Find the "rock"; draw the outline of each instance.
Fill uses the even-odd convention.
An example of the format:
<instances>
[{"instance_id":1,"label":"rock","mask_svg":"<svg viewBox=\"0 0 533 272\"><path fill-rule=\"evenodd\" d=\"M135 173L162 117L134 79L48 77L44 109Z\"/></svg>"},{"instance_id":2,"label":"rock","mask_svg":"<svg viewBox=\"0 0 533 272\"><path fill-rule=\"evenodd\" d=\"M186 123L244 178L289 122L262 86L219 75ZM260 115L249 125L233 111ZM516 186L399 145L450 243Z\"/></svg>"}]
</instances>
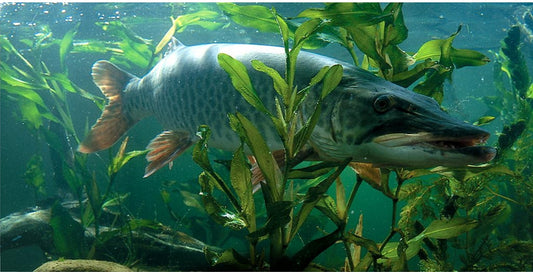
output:
<instances>
[{"instance_id":1,"label":"rock","mask_svg":"<svg viewBox=\"0 0 533 272\"><path fill-rule=\"evenodd\" d=\"M81 271L86 272L134 272L130 268L116 263L106 261L90 260L64 260L60 261L52 261L45 263L33 271L36 272L77 272Z\"/></svg>"}]
</instances>

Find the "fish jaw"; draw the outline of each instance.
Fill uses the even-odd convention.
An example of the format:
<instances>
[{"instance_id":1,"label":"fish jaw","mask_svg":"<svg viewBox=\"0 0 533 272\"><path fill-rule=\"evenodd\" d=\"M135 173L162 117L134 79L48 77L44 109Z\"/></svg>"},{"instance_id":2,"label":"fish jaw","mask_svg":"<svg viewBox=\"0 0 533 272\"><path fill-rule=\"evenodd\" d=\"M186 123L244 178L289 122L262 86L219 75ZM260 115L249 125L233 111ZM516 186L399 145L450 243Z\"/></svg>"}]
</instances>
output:
<instances>
[{"instance_id":1,"label":"fish jaw","mask_svg":"<svg viewBox=\"0 0 533 272\"><path fill-rule=\"evenodd\" d=\"M496 155L496 149L492 147L478 145L485 143L490 134L483 132L468 136L457 137L447 136L440 136L427 132L419 133L394 133L382 135L374 138L372 142L368 144L368 149L373 151L368 156L373 157L374 165L382 167L390 166L412 168L423 168L437 166L455 167L485 163L491 161Z\"/></svg>"}]
</instances>

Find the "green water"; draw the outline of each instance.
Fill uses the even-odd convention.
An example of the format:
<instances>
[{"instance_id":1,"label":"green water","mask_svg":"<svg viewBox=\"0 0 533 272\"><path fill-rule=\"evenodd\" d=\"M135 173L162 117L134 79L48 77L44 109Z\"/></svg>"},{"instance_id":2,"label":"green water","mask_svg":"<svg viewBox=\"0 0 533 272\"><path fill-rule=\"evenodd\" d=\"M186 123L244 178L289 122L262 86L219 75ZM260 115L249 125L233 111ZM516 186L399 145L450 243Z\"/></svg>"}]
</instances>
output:
<instances>
[{"instance_id":1,"label":"green water","mask_svg":"<svg viewBox=\"0 0 533 272\"><path fill-rule=\"evenodd\" d=\"M78 139L82 140L86 129L100 116L101 111L88 96L103 97L91 79L91 66L99 59L113 59L130 73L141 76L149 70L148 66L137 65L134 59L128 64L127 54L116 56L108 47L119 48L120 35L106 30L106 25L119 22L145 41L139 52L151 52L171 26L171 18L205 9L216 14L210 21L217 23L216 29L210 30L198 25L191 25L175 35L185 45L212 43L249 43L283 46L279 33L263 32L237 24L223 14L215 3L156 4L140 3L2 3L0 7L1 37L9 41L19 53L36 67L42 61L52 74L63 74L80 89L89 93L71 92L61 85L66 99L57 105L56 95L48 95L49 90L34 88L37 94L42 94L42 105L23 104L24 97L7 88L4 78L0 86L1 114L0 217L33 207L47 199L72 200L86 199L85 186L76 194L69 185L61 182L69 177L63 172L57 172L57 165L72 165ZM422 201L413 205L421 207L411 218L426 226L439 217L447 199L441 196L459 195L457 216L477 219L502 202L512 208L509 217L495 225L483 238L487 242L474 241L472 231L447 241L446 264L438 267L444 269L531 270L533 214L533 170L531 115L531 98L523 98L524 105L519 105L516 96L505 95L502 91L514 92L512 83L497 65L506 63L499 58L501 43L513 25L521 26L520 50L526 65L533 68L533 21L527 21L533 7L530 3L408 3L403 6L404 21L409 30L408 37L399 47L411 55L426 41L447 38L462 24L462 29L454 40L453 47L479 51L491 59L487 65L455 69L451 80L444 83L443 108L452 115L471 124L483 116L495 116L495 120L482 126L492 134L487 144L496 147L505 127L525 118L525 128L498 164L506 171L488 171L466 185L479 184L479 188L463 189L445 176L435 175L405 182L404 188L415 188ZM118 209L121 220L136 218L148 219L188 234L208 244L223 248L234 248L243 255L249 251L244 230L234 232L217 224L197 207L187 205L187 193L199 200L198 174L203 170L193 163L190 149L174 160L172 169L165 167L144 180L145 156L134 157L117 173L110 191L110 198L129 193ZM348 212L347 230L356 227L360 213L364 216L363 237L380 243L387 237L391 228L392 200L364 182ZM49 258L56 259L63 256L53 251L50 255L35 245L1 251L1 271L33 270ZM292 254L308 242L334 230L335 225L315 209L288 250ZM103 195L109 180L107 167L119 148L118 143L109 150L88 155L83 166L94 179ZM140 122L127 133L129 137L127 151L144 149L151 139L163 130L153 117ZM337 270L344 266L345 248L339 243L330 248L314 261L319 264ZM321 3L260 3L267 8L274 7L279 14L290 18L309 8L324 8ZM312 51L352 63L350 53L337 43ZM0 52L3 73L13 66L27 71L27 67L14 53ZM59 106L64 106L72 123L72 132L54 124L46 113L61 117ZM347 195L356 182L354 171L346 169L341 176ZM415 202L416 193L398 202L396 221L401 220L403 209ZM107 42L108 50L88 50L83 43ZM171 197L169 205L178 218L171 216L160 191L168 191ZM418 256L408 261L410 271L423 269ZM212 151L212 158L231 159L231 154ZM485 255L474 261L464 261L478 250ZM72 47L61 44L73 29ZM40 158L36 172L30 171L32 158ZM55 158L50 149L60 146L63 153ZM509 260L497 255L497 248L503 254L515 254ZM41 118L23 113L36 108ZM40 177L44 183L37 186L31 183ZM391 188L397 187L393 174L390 179ZM328 192L334 199L336 192L333 185ZM431 250L426 249L432 260L438 259ZM502 247L519 241L520 247ZM102 219L102 225L108 225L110 216ZM55 134L47 139L45 131L51 131ZM359 60L363 59L362 51L356 50ZM61 55L60 48L68 49L68 53ZM221 165L216 165L221 172L227 174ZM426 194L425 187L435 191ZM256 195L256 202L261 202L261 196ZM397 234L391 241L400 240ZM463 248L471 240L470 248ZM266 251L269 245L260 245ZM530 67L526 74L533 75Z\"/></svg>"}]
</instances>

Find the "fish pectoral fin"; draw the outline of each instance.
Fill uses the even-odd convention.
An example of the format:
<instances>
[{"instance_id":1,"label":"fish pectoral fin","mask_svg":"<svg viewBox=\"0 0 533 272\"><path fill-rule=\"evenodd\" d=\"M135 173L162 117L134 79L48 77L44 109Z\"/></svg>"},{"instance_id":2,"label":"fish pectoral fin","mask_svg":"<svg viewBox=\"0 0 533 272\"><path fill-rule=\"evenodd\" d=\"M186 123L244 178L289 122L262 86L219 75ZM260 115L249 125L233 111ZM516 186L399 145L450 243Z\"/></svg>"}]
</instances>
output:
<instances>
[{"instance_id":1,"label":"fish pectoral fin","mask_svg":"<svg viewBox=\"0 0 533 272\"><path fill-rule=\"evenodd\" d=\"M193 144L190 135L190 133L182 131L164 131L153 139L146 149L150 150L146 157L146 158L149 163L145 170L144 178L146 178L165 165L170 163L174 159L185 151L189 147Z\"/></svg>"},{"instance_id":2,"label":"fish pectoral fin","mask_svg":"<svg viewBox=\"0 0 533 272\"><path fill-rule=\"evenodd\" d=\"M372 164L368 163L353 162L349 162L349 167L353 169L359 176L375 189L382 190L381 185L382 187L381 178L382 177L380 168L375 168Z\"/></svg>"}]
</instances>

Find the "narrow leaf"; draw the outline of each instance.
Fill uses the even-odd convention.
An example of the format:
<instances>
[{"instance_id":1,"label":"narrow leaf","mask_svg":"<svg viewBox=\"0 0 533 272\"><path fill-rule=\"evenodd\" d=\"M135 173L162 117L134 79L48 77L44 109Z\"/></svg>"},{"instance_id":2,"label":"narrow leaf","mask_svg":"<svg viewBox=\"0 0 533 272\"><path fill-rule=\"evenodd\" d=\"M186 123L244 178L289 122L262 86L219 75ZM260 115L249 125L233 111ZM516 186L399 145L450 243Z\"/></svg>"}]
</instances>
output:
<instances>
[{"instance_id":1,"label":"narrow leaf","mask_svg":"<svg viewBox=\"0 0 533 272\"><path fill-rule=\"evenodd\" d=\"M269 114L269 112L264 105L260 99L257 95L249 77L248 73L245 66L241 62L226 54L220 53L218 56L218 60L219 64L226 72L230 76L232 83L234 87L243 97L246 101L258 110L264 113Z\"/></svg>"},{"instance_id":2,"label":"narrow leaf","mask_svg":"<svg viewBox=\"0 0 533 272\"><path fill-rule=\"evenodd\" d=\"M478 223L477 220L460 217L455 217L449 220L444 219L438 220L434 220L420 235L430 238L439 239L448 239L459 236L459 235L472 229L477 226Z\"/></svg>"},{"instance_id":3,"label":"narrow leaf","mask_svg":"<svg viewBox=\"0 0 533 272\"><path fill-rule=\"evenodd\" d=\"M337 64L335 65L334 65L327 71L323 81L322 91L321 98L323 99L332 91L337 87L341 80L343 76L343 69L342 65Z\"/></svg>"},{"instance_id":4,"label":"narrow leaf","mask_svg":"<svg viewBox=\"0 0 533 272\"><path fill-rule=\"evenodd\" d=\"M202 190L200 194L204 207L206 211L214 221L221 225L229 227L235 230L238 230L246 227L245 220L238 215L224 208L218 202L213 196L213 188L217 182L211 175L205 172L202 172L199 177L199 182Z\"/></svg>"},{"instance_id":5,"label":"narrow leaf","mask_svg":"<svg viewBox=\"0 0 533 272\"><path fill-rule=\"evenodd\" d=\"M242 132L247 144L250 148L257 161L259 167L265 178L267 184L272 194L274 200L278 200L280 196L281 176L281 172L277 164L270 151L266 142L256 127L245 117L241 114L237 112L236 117L239 121L242 128Z\"/></svg>"},{"instance_id":6,"label":"narrow leaf","mask_svg":"<svg viewBox=\"0 0 533 272\"><path fill-rule=\"evenodd\" d=\"M62 39L60 43L59 55L60 61L61 66L63 71L67 68L66 67L65 63L67 54L69 53L72 48L72 43L75 35L76 35L78 28L80 25L80 23L77 23L75 27L67 32Z\"/></svg>"},{"instance_id":7,"label":"narrow leaf","mask_svg":"<svg viewBox=\"0 0 533 272\"><path fill-rule=\"evenodd\" d=\"M268 8L264 6L256 5L240 6L232 3L217 3L220 10L221 10L232 20L238 24L247 27L251 27L257 29L262 32L275 32L279 31L278 24L272 13Z\"/></svg>"},{"instance_id":8,"label":"narrow leaf","mask_svg":"<svg viewBox=\"0 0 533 272\"><path fill-rule=\"evenodd\" d=\"M233 158L231 162L230 175L231 183L236 193L240 200L241 205L244 216L246 218L247 226L250 232L254 232L256 228L255 217L255 207L252 189L252 178L250 170L250 166L246 163L242 144L234 153Z\"/></svg>"},{"instance_id":9,"label":"narrow leaf","mask_svg":"<svg viewBox=\"0 0 533 272\"><path fill-rule=\"evenodd\" d=\"M338 213L335 202L332 197L326 195L320 199L316 204L316 208L329 218L333 221L332 222L339 226L344 223L343 219Z\"/></svg>"},{"instance_id":10,"label":"narrow leaf","mask_svg":"<svg viewBox=\"0 0 533 272\"><path fill-rule=\"evenodd\" d=\"M281 97L286 101L288 100L289 92L290 91L288 86L286 82L281 76L278 72L278 71L272 68L267 66L262 62L258 60L252 60L252 65L255 70L262 72L268 75L272 78L274 84L274 88Z\"/></svg>"}]
</instances>

